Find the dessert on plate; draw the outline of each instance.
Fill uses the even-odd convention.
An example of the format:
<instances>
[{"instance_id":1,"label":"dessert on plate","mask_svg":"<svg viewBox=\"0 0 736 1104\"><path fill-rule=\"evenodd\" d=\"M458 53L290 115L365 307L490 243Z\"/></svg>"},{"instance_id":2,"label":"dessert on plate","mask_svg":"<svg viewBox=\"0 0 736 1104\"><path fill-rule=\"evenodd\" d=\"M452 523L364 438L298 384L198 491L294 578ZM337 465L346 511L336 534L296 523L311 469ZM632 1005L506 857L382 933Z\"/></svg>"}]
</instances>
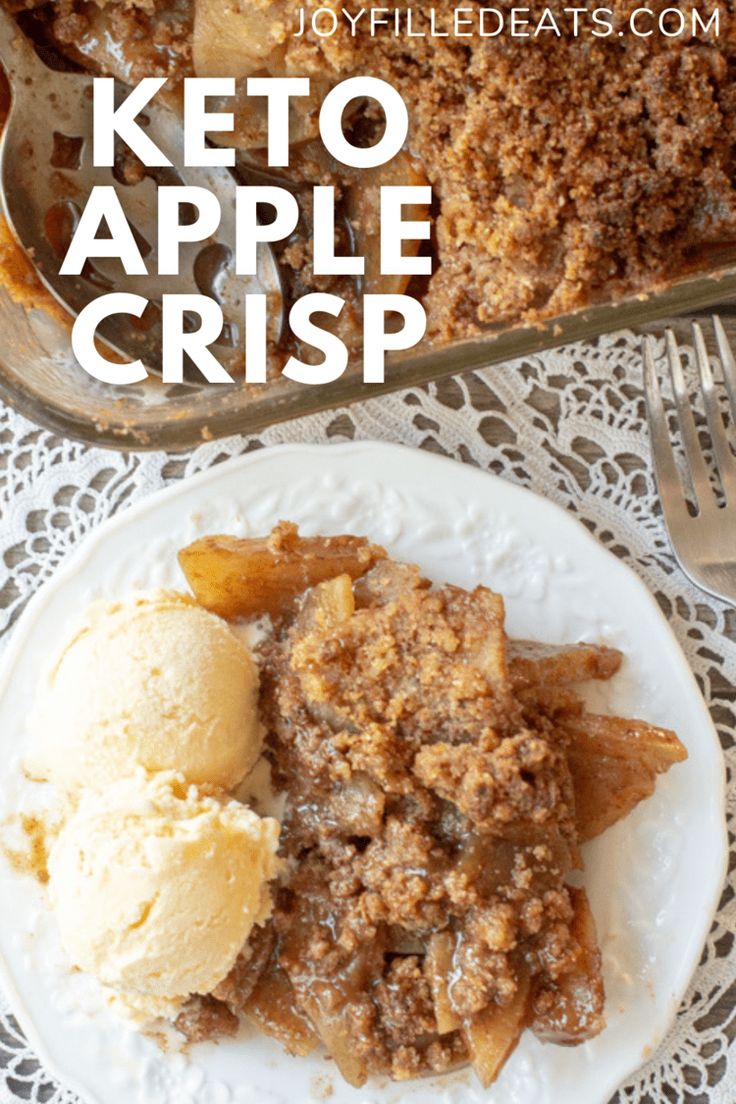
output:
<instances>
[{"instance_id":1,"label":"dessert on plate","mask_svg":"<svg viewBox=\"0 0 736 1104\"><path fill-rule=\"evenodd\" d=\"M94 607L52 670L38 718L52 708L60 722L53 732L37 723L28 768L58 786L62 825L49 849L49 888L69 962L95 975L110 993L113 1005L141 1026L168 1019L190 1043L235 1034L244 1018L298 1056L324 1046L347 1081L358 1087L377 1074L403 1081L471 1064L484 1086L493 1082L526 1029L548 1044L579 1045L605 1027L605 994L595 922L582 882L583 846L653 793L657 776L687 757L676 734L638 720L591 714L583 702L584 683L613 678L623 661L620 652L596 643L554 647L506 638L504 600L487 587L433 586L414 565L395 562L381 548L355 536L302 538L294 525L282 523L266 538L207 537L181 550L180 561L194 598L163 592ZM121 670L120 686L81 706L74 688L87 662ZM86 768L70 772L62 754L72 741ZM207 756L197 758L197 725L213 738Z\"/></svg>"},{"instance_id":2,"label":"dessert on plate","mask_svg":"<svg viewBox=\"0 0 736 1104\"><path fill-rule=\"evenodd\" d=\"M209 992L232 967L256 924L263 923L270 913L269 882L277 871L278 822L260 817L241 803L201 792L175 772L161 772L147 776L135 774L113 782L100 791L85 791L50 850L48 864L50 894L64 947L75 966L99 978L121 1011L143 1025L178 1014L192 993Z\"/></svg>"},{"instance_id":3,"label":"dessert on plate","mask_svg":"<svg viewBox=\"0 0 736 1104\"><path fill-rule=\"evenodd\" d=\"M140 766L148 771L177 770L191 783L206 784L228 791L235 788L260 755L262 734L258 718L258 674L249 649L225 623L185 595L167 591L141 593L128 602L93 603L41 683L38 703L32 718L32 744L25 764L33 777L52 781L64 789L99 788Z\"/></svg>"}]
</instances>

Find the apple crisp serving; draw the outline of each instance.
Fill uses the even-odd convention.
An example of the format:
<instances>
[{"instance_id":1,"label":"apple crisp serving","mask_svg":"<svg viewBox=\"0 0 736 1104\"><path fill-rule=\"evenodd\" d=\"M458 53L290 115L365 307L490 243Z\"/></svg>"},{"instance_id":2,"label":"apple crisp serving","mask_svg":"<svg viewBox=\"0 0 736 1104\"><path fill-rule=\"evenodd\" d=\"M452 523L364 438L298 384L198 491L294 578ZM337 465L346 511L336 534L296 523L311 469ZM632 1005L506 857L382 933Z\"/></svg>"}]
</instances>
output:
<instances>
[{"instance_id":1,"label":"apple crisp serving","mask_svg":"<svg viewBox=\"0 0 736 1104\"><path fill-rule=\"evenodd\" d=\"M335 184L344 205L337 229L341 247L366 257L365 290L419 295L427 310L429 339L438 343L478 333L484 326L539 321L600 302L648 292L708 263L714 252L732 246L736 224L733 154L736 135L734 4L694 3L704 28L718 11L719 33L635 36L629 28L639 0L611 0L611 34L603 39L578 33L560 16L558 33L527 37L431 37L428 13L413 7L414 35L352 33L335 0L306 2L307 33L297 34L297 6L274 0L227 4L213 0L0 0L21 18L23 29L73 63L132 83L146 76L169 76L171 88L186 75L310 77L314 96L295 103L291 125L293 156L287 176L303 206L302 226L279 250L288 302L310 290L331 291L349 303L337 327L349 349L360 341L360 298L349 277L315 277L310 268L310 191L317 184ZM316 109L327 88L350 75L380 76L397 88L407 105L411 122L408 149L389 166L356 177L333 161L319 142ZM377 191L382 184L409 185L428 181L433 187L433 277L381 277L378 266ZM256 171L264 165L265 111L239 95L232 143L240 150L240 166ZM363 109L350 121L354 140L371 144L384 121ZM310 18L317 9L335 9L337 32L326 38L313 33ZM439 0L430 9L441 26L449 25L456 4ZM365 6L391 12L405 7L392 0ZM535 27L547 6L531 5L528 20ZM472 22L483 6L472 1L464 9ZM507 17L513 5L503 0L492 9ZM659 17L668 5L659 2L650 8Z\"/></svg>"},{"instance_id":2,"label":"apple crisp serving","mask_svg":"<svg viewBox=\"0 0 736 1104\"><path fill-rule=\"evenodd\" d=\"M619 651L591 644L551 647L506 639L503 598L486 587L432 586L416 566L393 562L382 549L356 537L302 539L293 525L281 523L267 539L204 538L180 552L180 562L200 605L230 619L270 617L260 648L260 708L274 783L287 798L280 845L285 867L268 926L256 929L230 974L209 996L191 998L176 1024L191 1041L235 1032L243 1015L298 1056L323 1044L347 1080L358 1087L376 1073L402 1081L471 1063L484 1086L493 1082L526 1028L544 1042L575 1046L604 1028L604 990L595 924L585 891L569 880L583 865L580 845L608 828L653 792L657 776L687 756L675 733L638 721L589 714L578 691L581 683L612 678L622 662Z\"/></svg>"}]
</instances>

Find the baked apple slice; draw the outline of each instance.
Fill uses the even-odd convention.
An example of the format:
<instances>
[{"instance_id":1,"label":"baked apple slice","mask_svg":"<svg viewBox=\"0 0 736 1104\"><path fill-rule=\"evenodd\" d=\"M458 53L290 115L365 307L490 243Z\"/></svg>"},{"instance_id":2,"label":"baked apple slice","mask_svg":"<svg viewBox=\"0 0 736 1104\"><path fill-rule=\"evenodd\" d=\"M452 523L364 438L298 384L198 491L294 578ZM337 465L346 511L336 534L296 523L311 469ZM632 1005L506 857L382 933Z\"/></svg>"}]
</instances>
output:
<instances>
[{"instance_id":1,"label":"baked apple slice","mask_svg":"<svg viewBox=\"0 0 736 1104\"><path fill-rule=\"evenodd\" d=\"M228 536L210 536L196 541L180 551L179 562L197 601L205 608L229 620L266 615L276 616L285 612L304 591L324 581L346 574L353 579L359 577L385 556L384 550L362 538L348 535L332 537L301 538L295 525L282 523L266 538L245 539Z\"/></svg>"}]
</instances>

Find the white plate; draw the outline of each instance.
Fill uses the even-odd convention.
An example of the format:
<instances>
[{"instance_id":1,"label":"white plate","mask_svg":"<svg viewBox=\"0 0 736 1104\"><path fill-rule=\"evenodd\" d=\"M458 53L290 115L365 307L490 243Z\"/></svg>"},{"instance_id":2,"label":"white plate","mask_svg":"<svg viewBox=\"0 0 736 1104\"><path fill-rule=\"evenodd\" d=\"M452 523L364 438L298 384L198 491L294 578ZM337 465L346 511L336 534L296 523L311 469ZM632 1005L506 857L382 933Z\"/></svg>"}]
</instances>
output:
<instances>
[{"instance_id":1,"label":"white plate","mask_svg":"<svg viewBox=\"0 0 736 1104\"><path fill-rule=\"evenodd\" d=\"M468 1071L399 1087L383 1081L355 1091L342 1082L324 1056L293 1060L267 1039L246 1029L237 1041L196 1047L189 1057L162 1054L153 1043L122 1026L101 1004L94 982L67 971L41 890L3 864L0 873L0 941L4 978L21 1024L47 1067L88 1101L98 1104L277 1104L330 1100L330 1104L530 1104L605 1104L618 1085L648 1058L663 1038L692 975L716 906L725 868L724 772L716 734L689 668L658 607L634 574L596 543L578 522L547 501L476 469L413 450L373 443L341 446L273 448L230 462L155 496L102 526L31 602L12 638L0 687L0 759L5 765L0 792L0 817L37 805L39 788L21 780L20 767L26 717L39 670L55 650L68 622L94 597L118 597L137 587L184 584L176 565L176 550L200 534L221 531L250 535L263 534L281 517L299 522L305 534L350 532L368 535L400 559L418 562L433 579L468 586L486 582L506 596L510 635L562 642L589 640L621 648L628 658L620 675L597 690L595 706L676 728L688 748L690 759L661 780L654 797L586 849L586 883L596 918L604 961L608 1026L600 1037L575 1050L541 1045L527 1032L493 1090L484 1094Z\"/></svg>"}]
</instances>

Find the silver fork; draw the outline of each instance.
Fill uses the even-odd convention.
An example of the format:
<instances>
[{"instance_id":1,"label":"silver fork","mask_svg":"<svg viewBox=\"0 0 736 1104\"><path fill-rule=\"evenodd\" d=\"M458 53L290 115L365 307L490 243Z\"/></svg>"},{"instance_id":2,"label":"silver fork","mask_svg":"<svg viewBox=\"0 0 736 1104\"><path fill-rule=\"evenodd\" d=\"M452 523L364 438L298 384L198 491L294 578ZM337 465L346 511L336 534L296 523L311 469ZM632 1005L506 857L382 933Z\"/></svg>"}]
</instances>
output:
<instances>
[{"instance_id":1,"label":"silver fork","mask_svg":"<svg viewBox=\"0 0 736 1104\"><path fill-rule=\"evenodd\" d=\"M736 603L736 460L731 450L718 404L715 383L701 326L695 323L692 328L701 388L715 464L726 504L719 505L707 463L703 455L684 377L680 353L672 331L668 330L665 335L667 358L681 440L697 512L692 516L687 504L688 493L677 466L659 384L651 336L644 339L643 352L646 401L655 472L666 525L677 561L691 581L706 592L727 602ZM713 322L722 369L730 402L731 420L736 425L736 361L720 319L715 315Z\"/></svg>"}]
</instances>

